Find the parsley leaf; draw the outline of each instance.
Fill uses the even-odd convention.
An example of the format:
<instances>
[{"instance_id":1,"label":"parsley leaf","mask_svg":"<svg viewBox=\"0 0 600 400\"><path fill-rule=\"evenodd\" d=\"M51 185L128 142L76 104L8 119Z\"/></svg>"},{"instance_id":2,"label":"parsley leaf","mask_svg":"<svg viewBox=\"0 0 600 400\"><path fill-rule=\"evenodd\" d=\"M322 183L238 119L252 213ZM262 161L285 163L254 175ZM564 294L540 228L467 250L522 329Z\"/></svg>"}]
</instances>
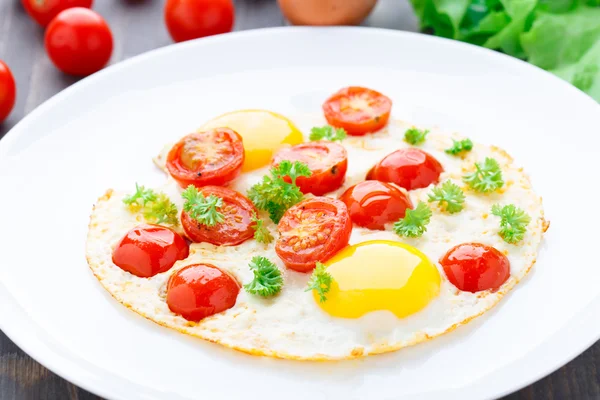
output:
<instances>
[{"instance_id":1,"label":"parsley leaf","mask_svg":"<svg viewBox=\"0 0 600 400\"><path fill-rule=\"evenodd\" d=\"M258 242L267 244L273 242L274 238L269 231L264 225L264 221L262 219L258 218L256 214L254 214L251 219L255 224L251 226L255 231L254 235L254 239Z\"/></svg>"},{"instance_id":2,"label":"parsley leaf","mask_svg":"<svg viewBox=\"0 0 600 400\"><path fill-rule=\"evenodd\" d=\"M441 185L441 187L434 187L428 196L430 202L438 201L440 206L444 207L445 202L445 210L452 214L462 210L465 197L461 188L450 180L448 180Z\"/></svg>"},{"instance_id":3,"label":"parsley leaf","mask_svg":"<svg viewBox=\"0 0 600 400\"><path fill-rule=\"evenodd\" d=\"M394 224L394 230L399 236L410 237L420 237L427 230L426 225L429 224L432 212L425 202L419 202L414 210L406 209L405 217L401 219Z\"/></svg>"},{"instance_id":4,"label":"parsley leaf","mask_svg":"<svg viewBox=\"0 0 600 400\"><path fill-rule=\"evenodd\" d=\"M426 136L429 132L429 130L421 130L414 127L412 127L405 132L404 139L406 142L412 145L416 145L421 143L425 141L426 137Z\"/></svg>"},{"instance_id":5,"label":"parsley leaf","mask_svg":"<svg viewBox=\"0 0 600 400\"><path fill-rule=\"evenodd\" d=\"M531 220L530 216L521 209L512 204L507 205L503 207L497 204L492 206L492 214L501 218L499 235L508 243L513 244L518 242L523 239L527 226Z\"/></svg>"},{"instance_id":6,"label":"parsley leaf","mask_svg":"<svg viewBox=\"0 0 600 400\"><path fill-rule=\"evenodd\" d=\"M261 256L254 256L249 265L254 274L254 279L243 287L248 293L265 297L273 296L280 292L283 285L283 278L279 269L275 264L265 257Z\"/></svg>"},{"instance_id":7,"label":"parsley leaf","mask_svg":"<svg viewBox=\"0 0 600 400\"><path fill-rule=\"evenodd\" d=\"M211 195L206 198L194 185L189 185L181 194L185 202L183 207L190 217L199 223L208 227L211 227L224 221L224 215L217 210L223 206L223 200L215 195Z\"/></svg>"},{"instance_id":8,"label":"parsley leaf","mask_svg":"<svg viewBox=\"0 0 600 400\"><path fill-rule=\"evenodd\" d=\"M494 158L486 158L483 164L479 163L475 163L476 171L463 177L463 181L469 185L473 189L479 192L486 193L494 191L502 187L504 183L502 176L502 172L498 163Z\"/></svg>"},{"instance_id":9,"label":"parsley leaf","mask_svg":"<svg viewBox=\"0 0 600 400\"><path fill-rule=\"evenodd\" d=\"M262 181L252 186L248 192L248 196L258 209L267 211L273 222L278 223L281 218L287 209L301 201L303 197L303 194L295 183L298 176L310 176L311 172L307 165L298 161L292 162L288 160L282 160L280 164L270 169L270 174L263 177ZM286 176L290 177L292 183L289 183L282 179Z\"/></svg>"},{"instance_id":10,"label":"parsley leaf","mask_svg":"<svg viewBox=\"0 0 600 400\"><path fill-rule=\"evenodd\" d=\"M453 144L451 148L445 150L446 153L454 155L458 155L460 153L464 151L468 151L472 150L473 146L473 142L469 139L468 138L463 140L458 141L453 139Z\"/></svg>"},{"instance_id":11,"label":"parsley leaf","mask_svg":"<svg viewBox=\"0 0 600 400\"><path fill-rule=\"evenodd\" d=\"M335 128L331 126L327 125L322 127L313 127L310 134L309 139L312 141L324 140L333 141L341 141L347 137L347 132L342 128Z\"/></svg>"},{"instance_id":12,"label":"parsley leaf","mask_svg":"<svg viewBox=\"0 0 600 400\"><path fill-rule=\"evenodd\" d=\"M333 278L330 273L327 272L324 264L317 262L310 279L308 283L308 288L304 291L308 291L315 290L319 296L321 302L327 301L326 294L330 291L331 285Z\"/></svg>"},{"instance_id":13,"label":"parsley leaf","mask_svg":"<svg viewBox=\"0 0 600 400\"><path fill-rule=\"evenodd\" d=\"M127 196L123 199L123 203L128 206L129 211L134 212L141 212L144 217L148 222L158 224L167 224L175 226L179 225L178 216L178 211L176 206L167 195L161 192L157 193L151 189L147 189L143 186L136 184L136 190L134 194Z\"/></svg>"}]
</instances>

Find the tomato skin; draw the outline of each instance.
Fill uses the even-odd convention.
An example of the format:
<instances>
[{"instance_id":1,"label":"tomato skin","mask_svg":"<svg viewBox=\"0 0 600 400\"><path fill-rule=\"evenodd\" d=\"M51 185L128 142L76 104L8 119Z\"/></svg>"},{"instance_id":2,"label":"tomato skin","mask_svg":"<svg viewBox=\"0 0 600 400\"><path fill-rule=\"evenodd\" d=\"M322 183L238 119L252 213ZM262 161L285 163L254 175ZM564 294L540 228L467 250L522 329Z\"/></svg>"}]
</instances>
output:
<instances>
[{"instance_id":1,"label":"tomato skin","mask_svg":"<svg viewBox=\"0 0 600 400\"><path fill-rule=\"evenodd\" d=\"M112 33L108 25L100 15L90 9L79 7L65 9L55 17L48 26L45 33L45 47L49 57L56 67L65 73L78 76L85 76L96 72L104 67L108 62L112 54L113 44Z\"/></svg>"},{"instance_id":2,"label":"tomato skin","mask_svg":"<svg viewBox=\"0 0 600 400\"><path fill-rule=\"evenodd\" d=\"M385 157L371 169L367 175L366 179L371 180L377 180L385 182L391 182L407 190L411 190L426 187L433 183L438 183L440 174L443 172L443 167L434 157L422 150L415 148L408 148L395 151Z\"/></svg>"},{"instance_id":3,"label":"tomato skin","mask_svg":"<svg viewBox=\"0 0 600 400\"><path fill-rule=\"evenodd\" d=\"M223 205L219 211L224 214L225 221L214 226L210 227L199 224L189 216L188 212L182 211L181 218L182 225L186 235L195 243L206 242L216 245L234 246L254 237L254 224L250 219L257 211L253 204L250 200L240 193L228 188L216 186L204 186L199 191L205 196L215 195L223 199Z\"/></svg>"},{"instance_id":4,"label":"tomato skin","mask_svg":"<svg viewBox=\"0 0 600 400\"><path fill-rule=\"evenodd\" d=\"M6 119L12 110L14 106L16 98L16 86L14 78L10 69L5 63L0 60L0 124Z\"/></svg>"},{"instance_id":5,"label":"tomato skin","mask_svg":"<svg viewBox=\"0 0 600 400\"><path fill-rule=\"evenodd\" d=\"M362 87L347 87L340 90L327 99L322 107L325 117L330 125L337 127L344 128L349 135L361 136L378 130L382 128L387 124L391 112L392 102L388 97L374 90Z\"/></svg>"},{"instance_id":6,"label":"tomato skin","mask_svg":"<svg viewBox=\"0 0 600 400\"><path fill-rule=\"evenodd\" d=\"M62 11L69 8L78 7L91 8L94 0L20 0L23 6L30 17L43 27L45 27L50 23L52 19Z\"/></svg>"},{"instance_id":7,"label":"tomato skin","mask_svg":"<svg viewBox=\"0 0 600 400\"><path fill-rule=\"evenodd\" d=\"M169 270L177 260L185 259L189 253L189 248L187 243L179 234L164 226L148 224L144 224L131 229L118 243L113 252L112 259L114 264L136 276L148 278Z\"/></svg>"},{"instance_id":8,"label":"tomato skin","mask_svg":"<svg viewBox=\"0 0 600 400\"><path fill-rule=\"evenodd\" d=\"M208 131L193 133L186 136L171 148L167 157L167 169L172 177L177 181L182 188L193 185L199 188L210 185L221 186L236 178L240 174L245 159L242 138L237 132L227 128L219 128ZM202 161L202 150L197 147L194 154L189 148L198 143L204 146L218 146L217 159L212 160L208 163ZM198 161L195 166L186 165L186 159L194 159Z\"/></svg>"},{"instance_id":9,"label":"tomato skin","mask_svg":"<svg viewBox=\"0 0 600 400\"><path fill-rule=\"evenodd\" d=\"M240 289L239 283L228 274L211 264L202 263L186 266L174 273L168 280L166 301L170 310L188 320L196 322L210 316L226 310L234 306Z\"/></svg>"},{"instance_id":10,"label":"tomato skin","mask_svg":"<svg viewBox=\"0 0 600 400\"><path fill-rule=\"evenodd\" d=\"M413 205L408 195L403 192L399 189L391 184L378 181L372 180L361 182L354 186L349 188L340 196L340 200L346 204L350 217L355 224L366 228L376 230L385 230L385 223L395 222L399 219L404 217L407 208L412 209Z\"/></svg>"},{"instance_id":11,"label":"tomato skin","mask_svg":"<svg viewBox=\"0 0 600 400\"><path fill-rule=\"evenodd\" d=\"M275 247L276 252L288 268L300 272L308 272L314 269L317 261L324 262L348 244L352 229L352 224L345 204L338 200L327 197L314 197L302 201L288 209L278 224L278 230L280 234ZM294 234L298 231L309 234L300 239Z\"/></svg>"},{"instance_id":12,"label":"tomato skin","mask_svg":"<svg viewBox=\"0 0 600 400\"><path fill-rule=\"evenodd\" d=\"M164 11L164 15L165 23L172 39L176 42L180 42L212 35L230 32L234 24L234 6L232 0L167 0Z\"/></svg>"},{"instance_id":13,"label":"tomato skin","mask_svg":"<svg viewBox=\"0 0 600 400\"><path fill-rule=\"evenodd\" d=\"M348 162L347 150L341 145L337 143L325 141L314 142L304 143L280 150L275 156L272 162L273 165L278 165L282 160L300 161L307 164L312 173L310 177L299 177L295 180L297 185L303 193L310 193L319 196L335 190L341 187L346 175ZM284 180L291 182L290 178L286 176Z\"/></svg>"},{"instance_id":14,"label":"tomato skin","mask_svg":"<svg viewBox=\"0 0 600 400\"><path fill-rule=\"evenodd\" d=\"M447 252L440 262L450 282L460 290L471 292L476 292L486 290L496 291L510 276L510 263L507 257L502 253L493 247L478 243L464 243L454 247Z\"/></svg>"}]
</instances>

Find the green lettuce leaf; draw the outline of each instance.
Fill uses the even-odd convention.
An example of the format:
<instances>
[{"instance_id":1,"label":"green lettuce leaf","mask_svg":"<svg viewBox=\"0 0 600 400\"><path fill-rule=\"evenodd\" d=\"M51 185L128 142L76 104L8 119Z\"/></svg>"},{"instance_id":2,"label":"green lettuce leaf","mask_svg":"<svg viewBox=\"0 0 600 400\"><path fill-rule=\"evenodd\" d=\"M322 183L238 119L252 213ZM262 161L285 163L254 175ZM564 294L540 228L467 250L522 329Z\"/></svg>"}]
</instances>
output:
<instances>
[{"instance_id":1,"label":"green lettuce leaf","mask_svg":"<svg viewBox=\"0 0 600 400\"><path fill-rule=\"evenodd\" d=\"M437 36L458 39L459 35L459 27L461 22L464 17L471 0L411 0L414 9L420 21L421 29L425 30L432 29Z\"/></svg>"},{"instance_id":2,"label":"green lettuce leaf","mask_svg":"<svg viewBox=\"0 0 600 400\"><path fill-rule=\"evenodd\" d=\"M503 29L489 39L482 45L491 49L499 49L510 55L521 58L525 58L525 53L521 44L520 39L521 34L525 31L536 7L538 0L500 0L506 13L511 20Z\"/></svg>"}]
</instances>

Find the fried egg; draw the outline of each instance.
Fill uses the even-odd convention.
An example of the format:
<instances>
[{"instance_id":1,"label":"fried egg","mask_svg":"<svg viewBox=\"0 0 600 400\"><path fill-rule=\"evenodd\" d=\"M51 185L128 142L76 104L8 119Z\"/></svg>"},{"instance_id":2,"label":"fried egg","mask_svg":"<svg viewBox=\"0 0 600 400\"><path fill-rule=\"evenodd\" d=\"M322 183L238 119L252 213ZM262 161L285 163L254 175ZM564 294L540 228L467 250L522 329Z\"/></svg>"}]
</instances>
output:
<instances>
[{"instance_id":1,"label":"fried egg","mask_svg":"<svg viewBox=\"0 0 600 400\"><path fill-rule=\"evenodd\" d=\"M385 230L371 230L354 225L349 245L325 263L334 280L325 302L306 289L310 274L287 270L275 252L274 242L268 245L249 240L237 246L227 247L201 243L191 244L189 257L176 263L170 270L150 278L137 278L113 264L111 256L115 245L128 230L143 222L143 216L128 211L121 201L128 190L108 191L98 201L91 216L87 245L87 260L94 274L115 299L139 314L161 325L247 353L300 360L338 360L394 351L447 333L489 310L528 273L534 263L543 234L548 225L544 218L541 198L533 191L529 178L502 149L476 143L472 151L457 157L444 153L459 136L433 130L420 147L435 157L445 167L439 182L450 180L463 188L466 198L463 211L451 215L431 203L433 215L424 235L418 238L402 238L395 234L390 223ZM277 265L283 274L284 284L280 293L272 298L260 298L241 290L234 307L196 322L191 322L171 312L165 301L167 281L174 272L188 265L207 262L227 272L243 285L253 280L253 274L248 265L251 259L258 255L266 257ZM510 262L510 277L497 291L462 292L449 282L439 261L450 248L464 242L478 242L494 247L507 256ZM349 137L342 142L348 152L348 171L343 186L326 196L338 198L346 189L362 181L371 167L390 152L410 146L403 140L404 132L413 125L400 121L391 121L387 127L376 133L360 137ZM505 184L499 191L488 194L475 193L463 185L461 177L486 157L494 157L501 166ZM499 235L499 219L490 213L492 204L516 204L532 217L524 239L516 244L508 244ZM269 166L257 161L228 186L243 194L268 171ZM303 115L292 119L302 132L309 132L312 127L326 124L321 116ZM169 177L162 189L181 210L180 188ZM426 200L431 187L409 191L413 204ZM271 233L277 237L277 228L266 215L261 215ZM154 160L164 169L164 153ZM269 143L263 151L274 151Z\"/></svg>"}]
</instances>

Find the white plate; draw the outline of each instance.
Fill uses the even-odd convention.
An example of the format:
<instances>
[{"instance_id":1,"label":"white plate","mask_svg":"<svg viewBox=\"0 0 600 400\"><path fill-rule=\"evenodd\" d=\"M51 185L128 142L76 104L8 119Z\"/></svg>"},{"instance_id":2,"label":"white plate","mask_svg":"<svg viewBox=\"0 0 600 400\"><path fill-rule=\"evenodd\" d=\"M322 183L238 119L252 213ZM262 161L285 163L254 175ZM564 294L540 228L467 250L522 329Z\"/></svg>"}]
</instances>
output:
<instances>
[{"instance_id":1,"label":"white plate","mask_svg":"<svg viewBox=\"0 0 600 400\"><path fill-rule=\"evenodd\" d=\"M0 328L31 356L60 375L93 392L114 399L282 399L424 398L459 397L464 399L500 396L537 380L575 357L600 337L600 271L597 255L600 215L597 210L600 107L593 100L550 74L502 54L451 41L415 34L365 28L281 28L231 34L160 49L109 68L55 96L22 121L0 143L0 255ZM490 313L444 337L399 352L350 362L330 363L293 362L248 356L162 328L134 314L112 299L89 272L83 252L89 212L96 198L108 187L129 188L136 180L153 186L164 179L150 161L165 142L176 139L218 113L241 108L268 108L286 114L305 111L318 113L324 96L349 83L378 88L394 99L394 116L421 124L434 124L507 149L531 175L535 188L542 195L550 226L534 271Z\"/></svg>"}]
</instances>

